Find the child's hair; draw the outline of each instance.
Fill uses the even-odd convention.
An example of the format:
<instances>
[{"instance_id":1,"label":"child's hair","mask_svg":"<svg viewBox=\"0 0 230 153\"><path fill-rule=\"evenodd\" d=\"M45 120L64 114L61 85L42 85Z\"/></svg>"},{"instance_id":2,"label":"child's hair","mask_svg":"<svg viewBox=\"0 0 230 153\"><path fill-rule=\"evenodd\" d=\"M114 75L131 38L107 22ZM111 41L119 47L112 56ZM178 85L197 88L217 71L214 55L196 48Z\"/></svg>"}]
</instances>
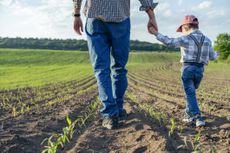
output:
<instances>
[{"instance_id":1,"label":"child's hair","mask_svg":"<svg viewBox=\"0 0 230 153\"><path fill-rule=\"evenodd\" d=\"M184 26L186 30L193 29L199 29L199 25L197 24L184 24L186 25L182 25Z\"/></svg>"},{"instance_id":2,"label":"child's hair","mask_svg":"<svg viewBox=\"0 0 230 153\"><path fill-rule=\"evenodd\" d=\"M199 29L199 25L197 24L189 24L189 28L192 29Z\"/></svg>"}]
</instances>

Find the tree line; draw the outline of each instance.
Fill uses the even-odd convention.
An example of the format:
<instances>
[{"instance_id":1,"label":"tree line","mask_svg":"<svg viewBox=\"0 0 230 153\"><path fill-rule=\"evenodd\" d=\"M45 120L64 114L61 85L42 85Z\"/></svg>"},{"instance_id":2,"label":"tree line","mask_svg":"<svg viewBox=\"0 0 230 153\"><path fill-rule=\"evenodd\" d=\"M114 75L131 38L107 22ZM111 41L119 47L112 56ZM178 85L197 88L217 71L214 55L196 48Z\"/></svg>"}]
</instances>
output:
<instances>
[{"instance_id":1,"label":"tree line","mask_svg":"<svg viewBox=\"0 0 230 153\"><path fill-rule=\"evenodd\" d=\"M216 39L214 43L214 49L220 53L220 58L221 60L225 60L230 59L230 34L228 33L221 33L223 34L219 34Z\"/></svg>"},{"instance_id":2,"label":"tree line","mask_svg":"<svg viewBox=\"0 0 230 153\"><path fill-rule=\"evenodd\" d=\"M88 49L86 40L68 39L60 39L40 38L19 38L21 37L14 38L4 37L0 37L0 48L9 48L28 49L42 49L61 50L74 50L87 51ZM152 43L135 40L131 40L130 45L130 50L133 51L179 51L179 49L171 48L161 44L156 43Z\"/></svg>"},{"instance_id":3,"label":"tree line","mask_svg":"<svg viewBox=\"0 0 230 153\"><path fill-rule=\"evenodd\" d=\"M68 39L59 39L39 38L19 38L21 37L14 38L4 37L0 37L0 48L9 48L30 49L42 49L63 50L74 50L87 51L88 49L86 40ZM172 48L161 44L145 42L137 40L131 40L130 45L130 50L133 51L179 51L179 49ZM220 59L225 60L229 58L230 52L230 34L228 33L222 33L217 36L217 37L214 43L214 49L220 53Z\"/></svg>"}]
</instances>

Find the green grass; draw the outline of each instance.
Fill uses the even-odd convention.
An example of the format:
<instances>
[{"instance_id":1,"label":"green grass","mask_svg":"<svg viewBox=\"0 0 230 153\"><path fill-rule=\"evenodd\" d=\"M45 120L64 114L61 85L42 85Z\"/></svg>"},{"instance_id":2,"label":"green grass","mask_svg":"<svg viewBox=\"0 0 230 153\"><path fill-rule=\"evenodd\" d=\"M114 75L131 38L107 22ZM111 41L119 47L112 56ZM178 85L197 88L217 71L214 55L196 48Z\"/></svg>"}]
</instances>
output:
<instances>
[{"instance_id":1,"label":"green grass","mask_svg":"<svg viewBox=\"0 0 230 153\"><path fill-rule=\"evenodd\" d=\"M0 89L10 89L23 87L30 86L38 86L53 83L72 80L79 80L86 76L90 74L92 74L91 69L91 67L87 65L67 65L59 66L54 65L50 66L36 66L26 67L14 66L16 67L10 66L1 66L0 71Z\"/></svg>"},{"instance_id":2,"label":"green grass","mask_svg":"<svg viewBox=\"0 0 230 153\"><path fill-rule=\"evenodd\" d=\"M143 64L152 63L157 63L168 62L179 61L180 57L180 54L179 53L175 53L175 52L170 53L162 52L164 53L158 52L153 52L155 53L147 52L142 52L144 53L136 52L132 52L129 57L129 64L141 64L145 63Z\"/></svg>"},{"instance_id":3,"label":"green grass","mask_svg":"<svg viewBox=\"0 0 230 153\"><path fill-rule=\"evenodd\" d=\"M230 63L230 56L228 56L228 59L226 61L229 65Z\"/></svg>"},{"instance_id":4,"label":"green grass","mask_svg":"<svg viewBox=\"0 0 230 153\"><path fill-rule=\"evenodd\" d=\"M91 66L89 60L89 56L87 52L69 51L62 51L40 50L30 50L8 49L0 49L0 90L12 89L25 87L30 86L32 87L37 86L41 86L47 84L60 82L74 80L79 80L85 77L93 74Z\"/></svg>"},{"instance_id":5,"label":"green grass","mask_svg":"<svg viewBox=\"0 0 230 153\"><path fill-rule=\"evenodd\" d=\"M64 51L44 50L24 49L0 49L0 65L3 66L39 66L56 65L60 65L60 66L72 64L89 64L89 57L88 52L72 51Z\"/></svg>"},{"instance_id":6,"label":"green grass","mask_svg":"<svg viewBox=\"0 0 230 153\"><path fill-rule=\"evenodd\" d=\"M23 49L0 49L0 90L16 89L17 88L41 86L48 84L61 82L73 80L80 80L87 76L93 75L93 73L89 58L88 52L72 51L61 51L45 50ZM146 52L142 53L132 52L129 58L128 69L131 71L140 70L144 69L151 68L158 65L160 66L170 62L178 62L179 64L180 54L178 53L154 53ZM208 68L207 71L211 73L223 72L229 68L229 64L219 63L211 63ZM223 73L223 78L228 78L230 71Z\"/></svg>"}]
</instances>

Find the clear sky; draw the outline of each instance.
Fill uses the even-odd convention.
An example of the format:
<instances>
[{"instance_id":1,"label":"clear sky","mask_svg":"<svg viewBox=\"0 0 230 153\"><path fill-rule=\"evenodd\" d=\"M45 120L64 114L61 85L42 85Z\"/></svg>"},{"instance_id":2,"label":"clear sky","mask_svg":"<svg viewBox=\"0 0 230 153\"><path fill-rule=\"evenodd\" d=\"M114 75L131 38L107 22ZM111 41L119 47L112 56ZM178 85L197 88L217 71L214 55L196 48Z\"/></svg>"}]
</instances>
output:
<instances>
[{"instance_id":1,"label":"clear sky","mask_svg":"<svg viewBox=\"0 0 230 153\"><path fill-rule=\"evenodd\" d=\"M72 10L72 0L0 0L0 37L32 37L61 38L66 39L68 38L85 39L85 34L82 36L77 36L74 32L72 27L73 23ZM155 10L159 29L160 32L169 36L175 37L180 36L180 33L176 33L175 31L184 16L188 14L193 14L198 17L200 24L200 29L214 41L216 37L219 33L227 32L230 33L230 0L158 0L159 4ZM139 12L140 1L136 0L131 0L131 20L132 22L131 39L136 40L154 42L158 42L153 36L147 33L146 26L148 18L145 12ZM85 18L83 18L84 22Z\"/></svg>"}]
</instances>

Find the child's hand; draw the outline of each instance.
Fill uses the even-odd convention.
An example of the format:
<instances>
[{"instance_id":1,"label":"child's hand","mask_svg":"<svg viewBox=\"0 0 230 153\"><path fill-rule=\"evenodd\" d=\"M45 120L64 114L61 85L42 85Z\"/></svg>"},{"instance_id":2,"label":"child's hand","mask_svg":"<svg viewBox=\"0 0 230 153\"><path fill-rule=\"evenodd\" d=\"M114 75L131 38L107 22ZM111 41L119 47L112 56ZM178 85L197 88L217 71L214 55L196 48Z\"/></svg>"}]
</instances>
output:
<instances>
[{"instance_id":1,"label":"child's hand","mask_svg":"<svg viewBox=\"0 0 230 153\"><path fill-rule=\"evenodd\" d=\"M219 52L213 52L215 53L214 56L215 60L217 60L219 58L220 54Z\"/></svg>"},{"instance_id":2,"label":"child's hand","mask_svg":"<svg viewBox=\"0 0 230 153\"><path fill-rule=\"evenodd\" d=\"M149 33L156 35L157 35L158 32L157 31L154 27L149 27Z\"/></svg>"}]
</instances>

